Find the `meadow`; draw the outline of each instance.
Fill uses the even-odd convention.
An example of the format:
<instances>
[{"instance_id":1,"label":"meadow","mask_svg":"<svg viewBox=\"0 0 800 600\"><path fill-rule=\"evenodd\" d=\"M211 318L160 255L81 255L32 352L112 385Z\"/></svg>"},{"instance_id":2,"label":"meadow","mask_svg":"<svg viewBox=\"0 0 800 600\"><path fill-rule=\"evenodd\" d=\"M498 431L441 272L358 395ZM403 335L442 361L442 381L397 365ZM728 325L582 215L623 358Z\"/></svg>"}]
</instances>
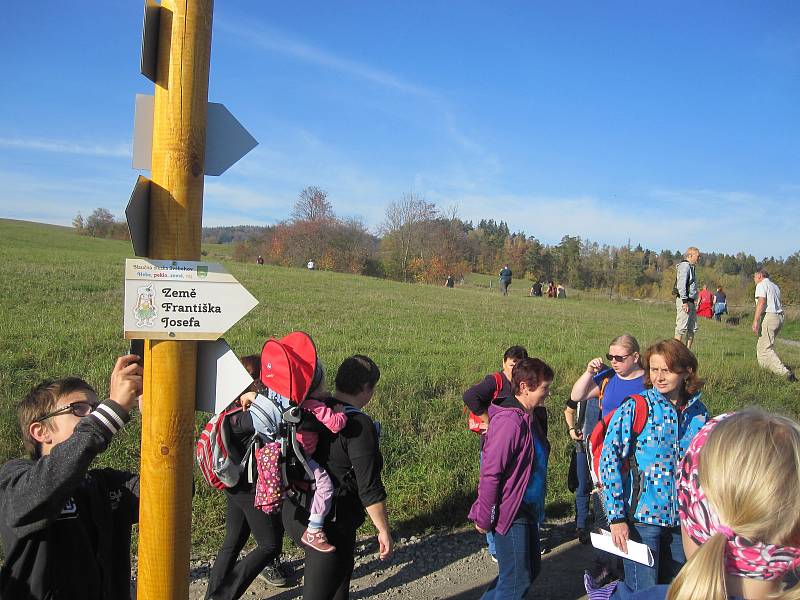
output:
<instances>
[{"instance_id":1,"label":"meadow","mask_svg":"<svg viewBox=\"0 0 800 600\"><path fill-rule=\"evenodd\" d=\"M569 446L561 411L572 384L592 357L605 354L610 338L629 331L644 345L673 334L674 310L670 305L630 301L611 302L578 295L562 300L528 297L526 282L515 281L507 298L486 287L489 276L471 277L457 289L405 284L359 276L231 262L228 246L206 246L204 260L222 263L261 303L225 335L230 345L240 355L258 352L266 339L300 329L311 333L330 372L350 353L367 353L380 365L383 375L368 411L384 425L383 452L393 526L406 531L463 523L476 489L478 437L467 430L461 395L466 388L499 367L504 348L519 343L554 367L556 376L549 404L552 449L547 511L552 517L570 514L573 496L565 489ZM77 236L70 228L0 220L0 461L22 455L13 407L32 385L44 378L78 374L96 386L101 396L107 392L107 378L116 356L126 352L128 344L122 337L124 259L132 256L130 243ZM712 414L754 404L799 418L798 388L758 368L755 358L755 337L745 321L738 328L703 320L695 345L705 385L704 399ZM224 534L224 497L198 480L193 513L193 545L197 554L213 554ZM138 469L140 421L135 417L99 460L102 465ZM778 352L789 365L800 366L800 348L781 345ZM786 332L796 334L800 328L792 322ZM198 412L198 428L209 417Z\"/></svg>"}]
</instances>

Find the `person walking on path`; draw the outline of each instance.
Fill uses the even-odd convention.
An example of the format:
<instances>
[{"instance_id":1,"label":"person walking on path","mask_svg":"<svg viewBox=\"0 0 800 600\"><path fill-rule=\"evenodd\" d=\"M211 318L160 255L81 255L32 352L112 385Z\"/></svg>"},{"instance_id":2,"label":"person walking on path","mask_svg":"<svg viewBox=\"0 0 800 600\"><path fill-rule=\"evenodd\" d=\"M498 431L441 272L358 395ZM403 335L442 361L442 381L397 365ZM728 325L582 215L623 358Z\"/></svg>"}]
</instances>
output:
<instances>
[{"instance_id":1,"label":"person walking on path","mask_svg":"<svg viewBox=\"0 0 800 600\"><path fill-rule=\"evenodd\" d=\"M337 435L321 427L314 459L328 472L337 489L333 506L325 521L326 538L336 547L334 552L324 553L304 545L305 557L303 600L346 600L349 596L350 583L355 563L356 532L368 515L377 531L379 559L384 562L393 554L393 544L386 505L387 495L381 477L383 460L379 445L380 426L362 411L371 400L380 376L380 370L372 359L363 355L355 355L345 359L338 369L335 381L336 390L330 402L345 405L348 417L346 426ZM307 526L310 513L297 496L285 498L282 511L285 528L296 544Z\"/></svg>"},{"instance_id":2,"label":"person walking on path","mask_svg":"<svg viewBox=\"0 0 800 600\"><path fill-rule=\"evenodd\" d=\"M692 348L696 326L696 302L698 295L695 268L700 256L700 250L695 247L689 247L685 254L685 259L676 265L676 284L674 289L676 309L676 321L674 338L679 341L684 342L687 348Z\"/></svg>"},{"instance_id":3,"label":"person walking on path","mask_svg":"<svg viewBox=\"0 0 800 600\"><path fill-rule=\"evenodd\" d=\"M752 329L755 334L759 336L757 344L757 359L760 366L793 382L797 380L795 375L781 360L774 349L775 341L784 323L784 314L782 305L780 288L769 279L769 273L763 269L759 269L754 275L754 280L756 284L755 294L756 306Z\"/></svg>"},{"instance_id":4,"label":"person walking on path","mask_svg":"<svg viewBox=\"0 0 800 600\"><path fill-rule=\"evenodd\" d=\"M523 600L541 568L539 525L544 508L549 450L549 445L534 413L536 408L543 406L549 394L554 372L547 364L537 358L526 358L517 362L512 373L512 395L500 404L491 404L488 410L492 419L486 437L478 487L478 496L471 509L468 518L475 523L476 530L483 534L494 530L498 564L498 576L493 580L481 600Z\"/></svg>"},{"instance_id":5,"label":"person walking on path","mask_svg":"<svg viewBox=\"0 0 800 600\"><path fill-rule=\"evenodd\" d=\"M500 272L499 277L500 288L503 295L506 296L508 295L508 287L510 286L512 279L512 272L507 263Z\"/></svg>"}]
</instances>

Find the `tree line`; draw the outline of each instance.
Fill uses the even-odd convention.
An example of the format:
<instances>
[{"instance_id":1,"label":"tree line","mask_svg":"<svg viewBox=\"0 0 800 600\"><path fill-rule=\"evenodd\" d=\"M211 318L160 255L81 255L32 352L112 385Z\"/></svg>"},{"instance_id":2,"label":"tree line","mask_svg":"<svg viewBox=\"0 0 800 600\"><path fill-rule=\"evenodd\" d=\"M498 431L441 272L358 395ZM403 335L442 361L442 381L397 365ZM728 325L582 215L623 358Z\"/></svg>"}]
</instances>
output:
<instances>
[{"instance_id":1,"label":"tree line","mask_svg":"<svg viewBox=\"0 0 800 600\"><path fill-rule=\"evenodd\" d=\"M377 235L373 235L362 222L337 216L325 190L311 186L301 191L289 219L276 225L264 227L248 226L203 228L204 243L234 243L233 258L240 261L255 262L260 255L266 264L301 267L313 260L318 269L381 277L408 282L443 284L448 275L458 278L469 273L485 273L492 282L503 265L508 264L514 273L515 285L529 285L535 281L553 281L575 289L598 291L609 296L663 299L671 298L675 275L675 264L681 260L684 249L655 251L641 246L601 244L578 236L564 235L559 243L549 245L522 231L512 231L507 222L482 218L477 224L461 219L454 209L444 210L415 193L406 194L388 206ZM701 239L695 243L703 252L698 267L698 280L713 292L719 285L725 290L731 303L751 304L753 287L752 275L759 268L766 268L782 290L784 302L800 303L800 250L787 258L764 257L760 260L743 252L734 255L705 251ZM99 209L84 221L79 214L74 224L79 231L93 235L90 230L117 231L116 227L98 227L97 221L107 225L109 213L93 219Z\"/></svg>"}]
</instances>

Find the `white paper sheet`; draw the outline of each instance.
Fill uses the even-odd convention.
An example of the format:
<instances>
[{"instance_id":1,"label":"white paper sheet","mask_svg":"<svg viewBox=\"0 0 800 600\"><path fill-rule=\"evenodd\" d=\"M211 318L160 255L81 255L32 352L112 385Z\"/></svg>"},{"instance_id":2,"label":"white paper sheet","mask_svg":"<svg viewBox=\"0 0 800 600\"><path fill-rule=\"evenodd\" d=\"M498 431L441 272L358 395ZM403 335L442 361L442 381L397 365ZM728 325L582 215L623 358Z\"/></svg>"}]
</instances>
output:
<instances>
[{"instance_id":1,"label":"white paper sheet","mask_svg":"<svg viewBox=\"0 0 800 600\"><path fill-rule=\"evenodd\" d=\"M601 529L599 534L594 532L590 533L592 544L595 548L620 556L651 567L654 567L654 559L648 546L647 545L629 540L627 542L628 554L624 553L615 546L610 532Z\"/></svg>"}]
</instances>

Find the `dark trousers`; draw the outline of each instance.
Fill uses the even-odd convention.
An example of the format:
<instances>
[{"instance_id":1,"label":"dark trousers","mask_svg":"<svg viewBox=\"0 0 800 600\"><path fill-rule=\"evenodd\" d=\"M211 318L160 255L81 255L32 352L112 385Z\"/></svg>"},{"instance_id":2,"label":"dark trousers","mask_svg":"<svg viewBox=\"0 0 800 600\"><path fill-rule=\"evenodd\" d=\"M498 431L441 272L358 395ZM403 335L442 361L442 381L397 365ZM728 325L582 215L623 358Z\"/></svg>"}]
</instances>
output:
<instances>
[{"instance_id":1,"label":"dark trousers","mask_svg":"<svg viewBox=\"0 0 800 600\"><path fill-rule=\"evenodd\" d=\"M327 521L323 527L329 542L336 547L336 551L331 553L321 553L298 542L307 526L308 512L295 505L288 499L283 506L284 525L288 534L305 551L305 562L303 582L303 600L345 600L349 598L349 588L354 566L356 534L359 524L340 519L334 522Z\"/></svg>"},{"instance_id":2,"label":"dark trousers","mask_svg":"<svg viewBox=\"0 0 800 600\"><path fill-rule=\"evenodd\" d=\"M210 574L206 599L221 600L233 600L241 597L260 572L281 553L283 537L283 526L279 514L269 515L254 507L254 493L250 491L234 491L226 490L226 535ZM251 532L258 545L242 559L236 560L248 539Z\"/></svg>"}]
</instances>

